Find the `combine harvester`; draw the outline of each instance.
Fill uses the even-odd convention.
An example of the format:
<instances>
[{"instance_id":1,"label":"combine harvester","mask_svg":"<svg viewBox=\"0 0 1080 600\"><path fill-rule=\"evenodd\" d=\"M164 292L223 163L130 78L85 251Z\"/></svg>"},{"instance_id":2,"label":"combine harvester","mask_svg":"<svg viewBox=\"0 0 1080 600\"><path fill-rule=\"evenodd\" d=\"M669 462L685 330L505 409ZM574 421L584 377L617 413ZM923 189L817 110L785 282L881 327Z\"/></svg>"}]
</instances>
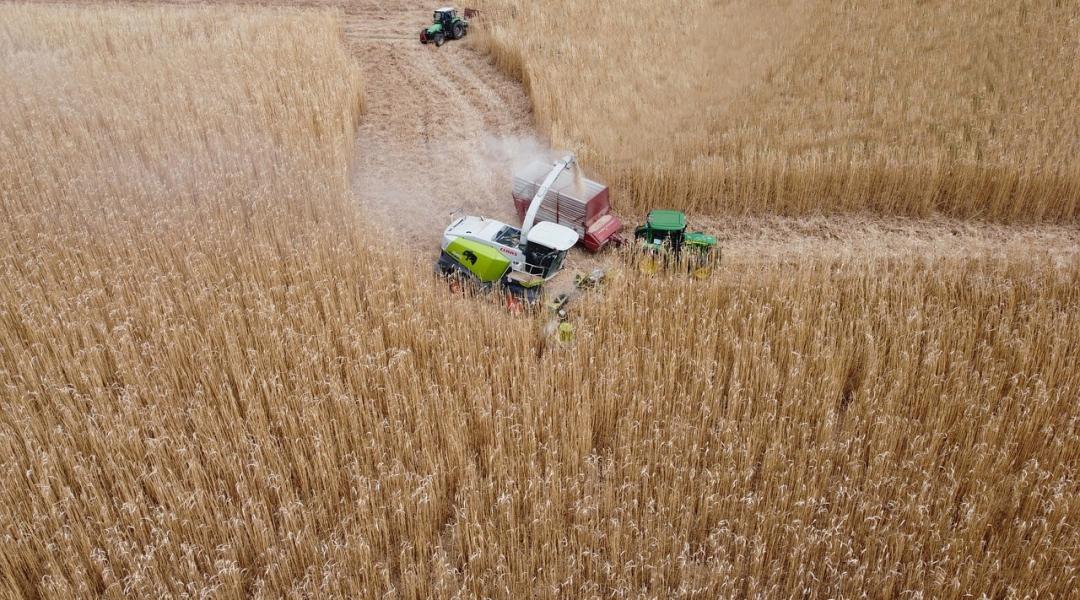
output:
<instances>
[{"instance_id":1,"label":"combine harvester","mask_svg":"<svg viewBox=\"0 0 1080 600\"><path fill-rule=\"evenodd\" d=\"M548 166L546 175L538 187L526 212L520 229L495 220L473 216L467 216L456 219L445 229L441 245L442 252L435 268L439 275L458 281L472 281L485 290L499 286L512 296L533 302L539 299L543 284L559 273L568 250L578 242L579 236L575 230L560 224L548 221L537 222L537 215L548 191L565 171L575 165L572 153Z\"/></svg>"},{"instance_id":2,"label":"combine harvester","mask_svg":"<svg viewBox=\"0 0 1080 600\"><path fill-rule=\"evenodd\" d=\"M589 251L596 252L612 243L621 244L621 221L611 213L608 187L569 171L577 168L574 154L568 154L553 163L534 162L515 174L513 180L513 198L523 224L520 229L496 220L474 216L456 218L444 231L440 257L435 266L436 273L450 280L455 287L469 281L483 290L502 289L511 301L518 298L533 304L541 297L543 284L559 274L568 251L579 242ZM654 210L649 214L646 224L636 229L635 236L644 255L639 264L643 271L654 273L666 264L683 264L697 277L707 277L719 258L716 238L700 232L689 232L685 215L678 211ZM595 269L591 274L578 276L574 286L580 289L597 285L604 277L603 269ZM571 297L564 293L553 301L553 308L560 310Z\"/></svg>"}]
</instances>

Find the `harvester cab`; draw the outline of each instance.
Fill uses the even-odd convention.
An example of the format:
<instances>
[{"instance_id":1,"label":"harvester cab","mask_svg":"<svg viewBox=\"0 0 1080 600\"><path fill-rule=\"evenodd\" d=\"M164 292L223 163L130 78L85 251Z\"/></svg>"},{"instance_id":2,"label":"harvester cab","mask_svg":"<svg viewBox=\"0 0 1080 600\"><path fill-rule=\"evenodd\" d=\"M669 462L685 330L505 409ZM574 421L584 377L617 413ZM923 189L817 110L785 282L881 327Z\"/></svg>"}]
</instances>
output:
<instances>
[{"instance_id":1,"label":"harvester cab","mask_svg":"<svg viewBox=\"0 0 1080 600\"><path fill-rule=\"evenodd\" d=\"M687 257L688 267L695 276L700 277L707 276L711 270L711 266L719 257L716 237L700 232L688 232L687 218L683 212L671 210L653 210L648 215L645 224L635 230L635 236L649 256L640 263L643 270L654 272L659 269L660 264L670 257L676 261L683 257L683 250L694 253Z\"/></svg>"},{"instance_id":2,"label":"harvester cab","mask_svg":"<svg viewBox=\"0 0 1080 600\"><path fill-rule=\"evenodd\" d=\"M426 44L432 41L436 46L440 46L448 39L460 39L468 33L468 21L458 15L456 9L449 7L443 7L434 11L432 24L421 31L420 36L421 43Z\"/></svg>"}]
</instances>

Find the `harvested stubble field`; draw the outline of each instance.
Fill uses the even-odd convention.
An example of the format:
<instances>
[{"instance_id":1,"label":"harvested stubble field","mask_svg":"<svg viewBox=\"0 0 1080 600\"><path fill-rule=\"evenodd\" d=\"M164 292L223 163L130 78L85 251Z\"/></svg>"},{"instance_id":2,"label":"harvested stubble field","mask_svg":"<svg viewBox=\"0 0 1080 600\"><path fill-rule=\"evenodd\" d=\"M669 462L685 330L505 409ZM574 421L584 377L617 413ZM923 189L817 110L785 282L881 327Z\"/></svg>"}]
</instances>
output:
<instances>
[{"instance_id":1,"label":"harvested stubble field","mask_svg":"<svg viewBox=\"0 0 1080 600\"><path fill-rule=\"evenodd\" d=\"M347 171L365 142L352 136L381 91L363 86L339 34L338 14L320 10L0 7L0 306L0 595L7 597L636 597L1069 596L1077 585L1080 430L1080 264L1075 253L1036 244L1023 255L854 256L799 252L737 252L710 281L623 271L575 308L576 340L555 344L535 318L508 315L487 299L456 298L416 270L413 256L382 239L353 197L366 192Z\"/></svg>"}]
</instances>

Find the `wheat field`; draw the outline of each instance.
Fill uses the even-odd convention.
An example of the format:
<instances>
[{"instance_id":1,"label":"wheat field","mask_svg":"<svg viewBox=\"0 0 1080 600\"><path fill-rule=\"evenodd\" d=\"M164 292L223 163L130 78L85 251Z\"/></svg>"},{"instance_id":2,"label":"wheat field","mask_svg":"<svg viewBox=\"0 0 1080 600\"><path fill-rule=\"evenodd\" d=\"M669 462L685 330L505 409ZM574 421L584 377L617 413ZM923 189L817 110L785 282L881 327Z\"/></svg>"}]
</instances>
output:
<instances>
[{"instance_id":1,"label":"wheat field","mask_svg":"<svg viewBox=\"0 0 1080 600\"><path fill-rule=\"evenodd\" d=\"M375 238L348 185L349 156L365 148L352 137L363 111L363 82L342 44L336 12L263 9L0 7L0 252L0 597L348 598L777 597L1069 597L1077 586L1080 431L1080 261L1058 257L841 259L818 256L729 261L707 282L616 268L602 293L589 295L573 308L574 340L561 343L547 334L544 315L512 316L489 297L456 297L417 269L411 257Z\"/></svg>"},{"instance_id":2,"label":"wheat field","mask_svg":"<svg viewBox=\"0 0 1080 600\"><path fill-rule=\"evenodd\" d=\"M622 210L642 213L658 203L703 214L811 214L857 212L912 216L944 215L1003 222L1074 221L1080 214L1080 65L1080 4L1072 0L964 0L952 2L843 2L808 0L692 0L673 4L635 0L606 3L555 0L527 3L479 0L488 14L481 46L506 70L522 78L531 96L538 124L560 145L573 147L618 191Z\"/></svg>"}]
</instances>

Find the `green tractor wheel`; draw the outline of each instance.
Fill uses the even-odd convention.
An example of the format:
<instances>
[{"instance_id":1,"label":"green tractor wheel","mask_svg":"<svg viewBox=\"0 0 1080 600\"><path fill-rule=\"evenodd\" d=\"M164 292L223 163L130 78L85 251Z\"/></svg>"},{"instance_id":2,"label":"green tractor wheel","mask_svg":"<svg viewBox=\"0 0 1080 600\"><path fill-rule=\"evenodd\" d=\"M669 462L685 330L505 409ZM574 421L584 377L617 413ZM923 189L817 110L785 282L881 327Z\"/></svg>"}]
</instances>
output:
<instances>
[{"instance_id":1,"label":"green tractor wheel","mask_svg":"<svg viewBox=\"0 0 1080 600\"><path fill-rule=\"evenodd\" d=\"M453 25L452 32L453 39L458 40L465 36L465 28L460 21Z\"/></svg>"},{"instance_id":2,"label":"green tractor wheel","mask_svg":"<svg viewBox=\"0 0 1080 600\"><path fill-rule=\"evenodd\" d=\"M445 40L445 35L441 31L434 34L434 42L436 47L440 47L444 44Z\"/></svg>"},{"instance_id":3,"label":"green tractor wheel","mask_svg":"<svg viewBox=\"0 0 1080 600\"><path fill-rule=\"evenodd\" d=\"M662 261L660 257L653 254L648 254L640 258L639 265L639 269L643 274L654 275L662 268Z\"/></svg>"}]
</instances>

